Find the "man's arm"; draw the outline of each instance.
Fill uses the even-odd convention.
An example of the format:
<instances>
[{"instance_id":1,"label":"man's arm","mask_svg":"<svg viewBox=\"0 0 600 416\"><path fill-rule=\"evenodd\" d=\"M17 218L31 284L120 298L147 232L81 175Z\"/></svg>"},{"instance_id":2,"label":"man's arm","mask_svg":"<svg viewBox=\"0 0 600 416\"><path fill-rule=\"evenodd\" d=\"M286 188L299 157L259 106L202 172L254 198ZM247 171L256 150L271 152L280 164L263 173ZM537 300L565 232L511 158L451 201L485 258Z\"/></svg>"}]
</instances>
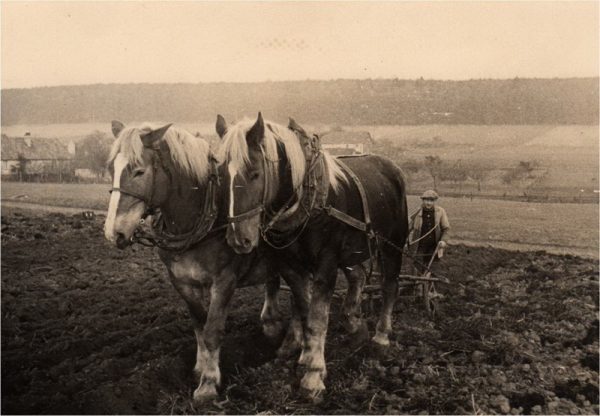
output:
<instances>
[{"instance_id":1,"label":"man's arm","mask_svg":"<svg viewBox=\"0 0 600 416\"><path fill-rule=\"evenodd\" d=\"M450 224L445 210L441 207L439 207L440 211L440 227L441 231L440 240L446 243L449 237Z\"/></svg>"}]
</instances>

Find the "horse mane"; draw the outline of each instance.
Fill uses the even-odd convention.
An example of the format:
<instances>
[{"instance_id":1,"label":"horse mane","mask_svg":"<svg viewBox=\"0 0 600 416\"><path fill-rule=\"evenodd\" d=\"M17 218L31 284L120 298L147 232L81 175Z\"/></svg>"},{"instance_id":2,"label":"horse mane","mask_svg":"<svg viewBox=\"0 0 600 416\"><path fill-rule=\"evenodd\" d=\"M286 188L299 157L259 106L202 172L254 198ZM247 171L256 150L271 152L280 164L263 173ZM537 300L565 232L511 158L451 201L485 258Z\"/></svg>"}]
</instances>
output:
<instances>
[{"instance_id":1,"label":"horse mane","mask_svg":"<svg viewBox=\"0 0 600 416\"><path fill-rule=\"evenodd\" d=\"M197 179L200 182L204 182L208 176L209 166L208 160L210 150L207 141L195 136L189 132L177 126L171 126L164 134L163 139L167 144L173 162L177 166L186 174ZM144 123L138 127L127 127L123 129L113 144L108 160L109 164L116 158L117 154L121 153L128 159L130 166L140 166L143 162L142 155L144 148L140 136L153 130L161 126L155 126L148 123Z\"/></svg>"},{"instance_id":2,"label":"horse mane","mask_svg":"<svg viewBox=\"0 0 600 416\"><path fill-rule=\"evenodd\" d=\"M300 141L294 132L286 127L271 121L265 121L264 144L263 149L265 158L270 162L278 162L279 158L278 151L278 143L282 144L285 150L286 156L290 166L293 185L295 189L302 184L306 170L305 156ZM221 164L227 160L231 163L241 172L246 171L250 162L246 135L256 121L245 117L244 119L229 127L216 154ZM340 167L333 157L327 151L323 151L328 169L330 184L336 193L340 185L340 180L347 181ZM267 168L271 176L276 174L276 163L266 163Z\"/></svg>"}]
</instances>

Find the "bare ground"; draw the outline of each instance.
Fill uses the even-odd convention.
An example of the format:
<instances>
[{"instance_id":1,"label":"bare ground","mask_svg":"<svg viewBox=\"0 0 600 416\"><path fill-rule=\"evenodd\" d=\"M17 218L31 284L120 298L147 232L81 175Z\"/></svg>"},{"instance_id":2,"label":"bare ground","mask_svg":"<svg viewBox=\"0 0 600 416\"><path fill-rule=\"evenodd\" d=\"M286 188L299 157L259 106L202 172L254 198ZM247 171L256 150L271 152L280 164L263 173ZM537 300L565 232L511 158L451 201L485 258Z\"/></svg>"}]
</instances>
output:
<instances>
[{"instance_id":1,"label":"bare ground","mask_svg":"<svg viewBox=\"0 0 600 416\"><path fill-rule=\"evenodd\" d=\"M88 219L63 214L27 215L12 212L2 217L2 413L330 413L449 413L598 414L598 262L568 255L558 256L542 252L516 252L459 245L451 247L439 268L454 284L439 289L445 294L437 319L428 319L421 306L408 301L398 302L391 348L378 352L367 341L346 335L338 321L339 300L334 302L327 344L328 392L318 405L304 400L297 393L294 362L274 360L275 347L262 336L258 317L262 299L262 287L239 290L235 295L222 351L223 384L219 400L198 407L190 403L195 342L185 305L172 288L153 249L119 251L104 242L101 231L103 218ZM372 335L375 315L368 315L368 322ZM288 311L286 294L281 306Z\"/></svg>"}]
</instances>

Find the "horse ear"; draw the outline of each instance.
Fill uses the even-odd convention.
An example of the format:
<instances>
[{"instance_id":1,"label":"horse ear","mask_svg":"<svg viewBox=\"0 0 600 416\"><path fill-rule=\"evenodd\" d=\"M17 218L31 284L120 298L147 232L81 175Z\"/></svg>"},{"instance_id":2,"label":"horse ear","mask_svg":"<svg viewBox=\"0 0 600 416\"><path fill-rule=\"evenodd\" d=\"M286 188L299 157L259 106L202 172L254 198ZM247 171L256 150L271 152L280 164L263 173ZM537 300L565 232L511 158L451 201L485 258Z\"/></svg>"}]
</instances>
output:
<instances>
[{"instance_id":1,"label":"horse ear","mask_svg":"<svg viewBox=\"0 0 600 416\"><path fill-rule=\"evenodd\" d=\"M218 134L220 138L223 138L226 133L228 128L227 123L222 115L218 114L217 116L216 127L217 134Z\"/></svg>"},{"instance_id":2,"label":"horse ear","mask_svg":"<svg viewBox=\"0 0 600 416\"><path fill-rule=\"evenodd\" d=\"M292 118L290 116L288 124L288 128L293 131L299 132L305 136L307 136L307 134L305 130Z\"/></svg>"},{"instance_id":3,"label":"horse ear","mask_svg":"<svg viewBox=\"0 0 600 416\"><path fill-rule=\"evenodd\" d=\"M153 147L154 143L158 142L161 139L172 124L170 123L166 125L155 130L150 131L150 132L140 136L141 139L144 146L149 148Z\"/></svg>"},{"instance_id":4,"label":"horse ear","mask_svg":"<svg viewBox=\"0 0 600 416\"><path fill-rule=\"evenodd\" d=\"M261 144L264 138L264 134L265 130L264 125L264 120L260 111L258 114L257 120L253 126L250 129L247 134L247 138L250 145L257 145L257 146Z\"/></svg>"},{"instance_id":5,"label":"horse ear","mask_svg":"<svg viewBox=\"0 0 600 416\"><path fill-rule=\"evenodd\" d=\"M118 137L120 133L125 127L125 125L121 122L117 120L113 120L111 123L111 129L114 136L116 138Z\"/></svg>"}]
</instances>

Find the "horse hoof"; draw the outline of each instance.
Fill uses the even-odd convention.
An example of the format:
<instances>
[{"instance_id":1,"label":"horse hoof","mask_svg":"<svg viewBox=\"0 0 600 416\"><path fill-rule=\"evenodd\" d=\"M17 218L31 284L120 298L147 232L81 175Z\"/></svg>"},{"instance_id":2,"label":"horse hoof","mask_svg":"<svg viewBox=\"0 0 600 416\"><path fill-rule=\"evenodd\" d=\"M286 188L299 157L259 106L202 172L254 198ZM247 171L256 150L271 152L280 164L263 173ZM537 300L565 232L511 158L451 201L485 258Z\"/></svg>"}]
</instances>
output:
<instances>
[{"instance_id":1,"label":"horse hoof","mask_svg":"<svg viewBox=\"0 0 600 416\"><path fill-rule=\"evenodd\" d=\"M218 395L215 384L211 383L205 383L197 388L194 392L193 399L195 403L205 403L217 399Z\"/></svg>"},{"instance_id":2,"label":"horse hoof","mask_svg":"<svg viewBox=\"0 0 600 416\"><path fill-rule=\"evenodd\" d=\"M272 321L263 323L262 327L263 333L266 337L272 340L278 339L283 336L284 327L281 321L274 320Z\"/></svg>"},{"instance_id":3,"label":"horse hoof","mask_svg":"<svg viewBox=\"0 0 600 416\"><path fill-rule=\"evenodd\" d=\"M375 335L372 339L373 342L377 345L381 347L388 347L390 344L389 338L387 334L383 334L378 332Z\"/></svg>"},{"instance_id":4,"label":"horse hoof","mask_svg":"<svg viewBox=\"0 0 600 416\"><path fill-rule=\"evenodd\" d=\"M314 370L306 373L302 379L300 385L300 391L302 396L314 403L320 403L323 399L325 391L325 387L323 382L323 378L320 371L314 371Z\"/></svg>"}]
</instances>

